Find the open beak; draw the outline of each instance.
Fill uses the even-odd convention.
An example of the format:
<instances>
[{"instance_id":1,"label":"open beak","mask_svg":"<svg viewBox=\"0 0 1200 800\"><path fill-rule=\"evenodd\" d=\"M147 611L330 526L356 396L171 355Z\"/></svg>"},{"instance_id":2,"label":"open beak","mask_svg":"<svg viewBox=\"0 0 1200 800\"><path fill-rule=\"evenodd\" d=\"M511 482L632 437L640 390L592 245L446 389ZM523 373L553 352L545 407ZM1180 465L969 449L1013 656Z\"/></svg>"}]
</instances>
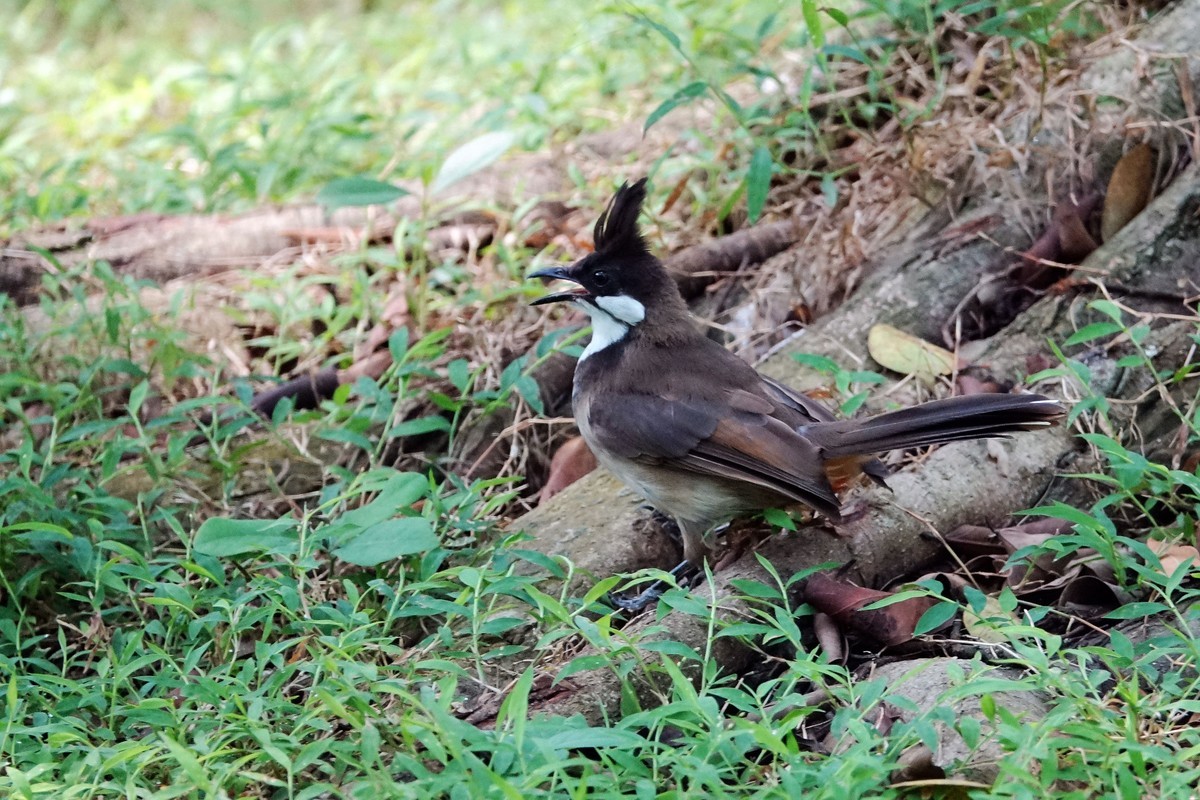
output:
<instances>
[{"instance_id":1,"label":"open beak","mask_svg":"<svg viewBox=\"0 0 1200 800\"><path fill-rule=\"evenodd\" d=\"M549 294L530 302L533 306L559 302L572 301L591 296L582 288ZM572 275L569 267L557 266L539 270L530 274L527 278L539 278L545 280L564 280L578 283L578 279Z\"/></svg>"}]
</instances>

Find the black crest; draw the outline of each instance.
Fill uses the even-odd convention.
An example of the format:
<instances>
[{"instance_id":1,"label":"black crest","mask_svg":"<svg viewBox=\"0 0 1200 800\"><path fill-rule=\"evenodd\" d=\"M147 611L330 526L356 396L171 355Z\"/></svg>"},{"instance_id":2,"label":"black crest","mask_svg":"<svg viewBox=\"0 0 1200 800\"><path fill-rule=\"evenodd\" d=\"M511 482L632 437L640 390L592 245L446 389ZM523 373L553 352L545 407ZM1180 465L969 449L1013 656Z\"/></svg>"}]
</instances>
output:
<instances>
[{"instance_id":1,"label":"black crest","mask_svg":"<svg viewBox=\"0 0 1200 800\"><path fill-rule=\"evenodd\" d=\"M638 219L641 208L646 196L646 177L631 184L623 183L611 199L606 209L597 221L594 230L595 253L606 255L633 255L647 252L647 247L638 227Z\"/></svg>"}]
</instances>

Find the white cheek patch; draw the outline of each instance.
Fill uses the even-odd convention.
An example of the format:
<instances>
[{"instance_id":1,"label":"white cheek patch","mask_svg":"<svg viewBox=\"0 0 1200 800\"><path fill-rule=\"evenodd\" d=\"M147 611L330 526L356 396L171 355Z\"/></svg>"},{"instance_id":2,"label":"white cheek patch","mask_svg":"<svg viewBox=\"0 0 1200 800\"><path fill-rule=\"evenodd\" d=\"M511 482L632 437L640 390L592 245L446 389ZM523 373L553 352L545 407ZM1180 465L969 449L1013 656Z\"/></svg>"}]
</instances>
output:
<instances>
[{"instance_id":1,"label":"white cheek patch","mask_svg":"<svg viewBox=\"0 0 1200 800\"><path fill-rule=\"evenodd\" d=\"M579 305L592 319L592 328L591 340L579 358L581 362L590 356L622 340L628 333L631 327L641 322L645 316L645 307L640 303L627 295L595 297L596 305L580 300Z\"/></svg>"},{"instance_id":2,"label":"white cheek patch","mask_svg":"<svg viewBox=\"0 0 1200 800\"><path fill-rule=\"evenodd\" d=\"M645 317L645 307L638 301L626 295L595 297L595 302L610 315L617 320L631 326L640 323Z\"/></svg>"}]
</instances>

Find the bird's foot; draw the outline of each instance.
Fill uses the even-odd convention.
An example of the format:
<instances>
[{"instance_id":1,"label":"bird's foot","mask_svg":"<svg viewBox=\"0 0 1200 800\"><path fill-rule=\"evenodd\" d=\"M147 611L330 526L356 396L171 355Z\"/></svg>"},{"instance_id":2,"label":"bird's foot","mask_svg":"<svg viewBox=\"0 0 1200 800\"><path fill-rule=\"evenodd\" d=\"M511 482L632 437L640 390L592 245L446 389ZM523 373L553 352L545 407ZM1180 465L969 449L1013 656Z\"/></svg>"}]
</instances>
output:
<instances>
[{"instance_id":1,"label":"bird's foot","mask_svg":"<svg viewBox=\"0 0 1200 800\"><path fill-rule=\"evenodd\" d=\"M628 597L614 593L609 593L607 600L612 607L619 610L629 612L640 612L658 599L670 587L668 581L660 579L650 584L647 588L640 593L632 597ZM683 561L670 571L669 575L673 577L678 585L685 587L698 575L698 569L687 561Z\"/></svg>"},{"instance_id":2,"label":"bird's foot","mask_svg":"<svg viewBox=\"0 0 1200 800\"><path fill-rule=\"evenodd\" d=\"M667 588L667 584L661 580L657 580L640 593L632 597L610 592L607 598L608 605L619 611L634 613L642 611L658 599Z\"/></svg>"}]
</instances>

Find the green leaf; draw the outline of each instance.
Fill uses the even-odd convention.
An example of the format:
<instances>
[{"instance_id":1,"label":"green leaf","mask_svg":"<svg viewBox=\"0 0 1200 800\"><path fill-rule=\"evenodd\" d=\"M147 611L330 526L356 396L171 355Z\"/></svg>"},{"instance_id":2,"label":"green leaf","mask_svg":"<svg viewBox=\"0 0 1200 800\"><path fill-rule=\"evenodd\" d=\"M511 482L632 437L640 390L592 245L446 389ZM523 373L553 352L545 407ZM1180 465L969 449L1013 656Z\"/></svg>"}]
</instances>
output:
<instances>
[{"instance_id":1,"label":"green leaf","mask_svg":"<svg viewBox=\"0 0 1200 800\"><path fill-rule=\"evenodd\" d=\"M1096 518L1080 510L1059 501L1055 501L1049 505L1021 511L1015 513L1026 516L1045 516L1064 520L1088 529L1096 529L1099 525Z\"/></svg>"},{"instance_id":2,"label":"green leaf","mask_svg":"<svg viewBox=\"0 0 1200 800\"><path fill-rule=\"evenodd\" d=\"M649 652L655 652L671 656L675 661L688 660L703 662L704 658L693 648L686 644L668 639L644 641L639 644L639 649Z\"/></svg>"},{"instance_id":3,"label":"green leaf","mask_svg":"<svg viewBox=\"0 0 1200 800\"><path fill-rule=\"evenodd\" d=\"M496 730L504 730L507 723L511 720L515 730L523 731L525 721L527 717L528 701L535 675L534 667L528 667L519 677L502 702L497 714L495 726Z\"/></svg>"},{"instance_id":4,"label":"green leaf","mask_svg":"<svg viewBox=\"0 0 1200 800\"><path fill-rule=\"evenodd\" d=\"M839 364L831 358L825 356L814 354L801 352L792 354L792 358L799 363L824 373L833 374L837 373L841 369Z\"/></svg>"},{"instance_id":5,"label":"green leaf","mask_svg":"<svg viewBox=\"0 0 1200 800\"><path fill-rule=\"evenodd\" d=\"M993 696L989 694L984 694L980 696L980 709L985 718L990 721L994 721L996 713L996 704Z\"/></svg>"},{"instance_id":6,"label":"green leaf","mask_svg":"<svg viewBox=\"0 0 1200 800\"><path fill-rule=\"evenodd\" d=\"M334 550L333 554L342 560L359 566L370 567L403 556L426 552L439 545L439 540L428 521L418 516L384 521L366 528L349 542Z\"/></svg>"},{"instance_id":7,"label":"green leaf","mask_svg":"<svg viewBox=\"0 0 1200 800\"><path fill-rule=\"evenodd\" d=\"M535 413L540 416L544 415L545 411L540 392L540 388L534 378L529 375L521 375L516 381L514 386L517 391Z\"/></svg>"},{"instance_id":8,"label":"green leaf","mask_svg":"<svg viewBox=\"0 0 1200 800\"><path fill-rule=\"evenodd\" d=\"M837 206L839 195L838 187L833 175L830 173L825 173L822 177L820 184L823 197L827 206L832 209Z\"/></svg>"},{"instance_id":9,"label":"green leaf","mask_svg":"<svg viewBox=\"0 0 1200 800\"><path fill-rule=\"evenodd\" d=\"M116 342L119 340L121 315L113 308L105 309L105 314L106 332L110 342Z\"/></svg>"},{"instance_id":10,"label":"green leaf","mask_svg":"<svg viewBox=\"0 0 1200 800\"><path fill-rule=\"evenodd\" d=\"M773 163L769 150L763 145L759 145L752 156L746 180L747 190L747 202L749 218L752 223L757 221L764 207L770 185Z\"/></svg>"},{"instance_id":11,"label":"green leaf","mask_svg":"<svg viewBox=\"0 0 1200 800\"><path fill-rule=\"evenodd\" d=\"M427 477L415 472L401 472L389 478L378 490L378 494L367 504L342 514L332 525L345 525L362 530L393 517L398 509L408 508L429 493L429 483Z\"/></svg>"},{"instance_id":12,"label":"green leaf","mask_svg":"<svg viewBox=\"0 0 1200 800\"><path fill-rule=\"evenodd\" d=\"M220 517L208 519L199 527L193 542L193 550L198 553L215 557L230 557L258 552L291 549L298 541L296 520L286 517L274 520L246 519L238 520Z\"/></svg>"},{"instance_id":13,"label":"green leaf","mask_svg":"<svg viewBox=\"0 0 1200 800\"><path fill-rule=\"evenodd\" d=\"M23 522L0 528L0 533L15 533L18 538L32 539L36 538L40 540L55 541L61 537L61 541L68 542L74 538L69 530L61 526L45 522ZM28 536L29 533L52 534L48 537L38 537Z\"/></svg>"},{"instance_id":14,"label":"green leaf","mask_svg":"<svg viewBox=\"0 0 1200 800\"><path fill-rule=\"evenodd\" d=\"M801 10L805 25L808 30L814 46L819 49L824 46L825 39L823 26L818 11L817 3L813 0L802 0L801 5Z\"/></svg>"},{"instance_id":15,"label":"green leaf","mask_svg":"<svg viewBox=\"0 0 1200 800\"><path fill-rule=\"evenodd\" d=\"M944 601L934 605L925 612L918 621L914 628L913 635L918 636L937 630L956 615L959 609L958 604L952 601Z\"/></svg>"},{"instance_id":16,"label":"green leaf","mask_svg":"<svg viewBox=\"0 0 1200 800\"><path fill-rule=\"evenodd\" d=\"M412 436L440 431L449 431L451 427L449 422L446 418L436 415L431 415L410 420L396 424L389 433L389 439L404 436Z\"/></svg>"},{"instance_id":17,"label":"green leaf","mask_svg":"<svg viewBox=\"0 0 1200 800\"><path fill-rule=\"evenodd\" d=\"M795 521L787 511L776 508L763 509L762 515L765 521L771 526L794 532L797 528Z\"/></svg>"},{"instance_id":18,"label":"green leaf","mask_svg":"<svg viewBox=\"0 0 1200 800\"><path fill-rule=\"evenodd\" d=\"M374 448L374 443L365 436L342 426L341 428L328 428L318 433L317 437L324 440L349 444L356 446L366 452L371 452Z\"/></svg>"},{"instance_id":19,"label":"green leaf","mask_svg":"<svg viewBox=\"0 0 1200 800\"><path fill-rule=\"evenodd\" d=\"M430 192L436 194L491 165L513 145L516 138L514 133L507 131L496 131L483 134L465 143L453 151L442 164L430 185Z\"/></svg>"},{"instance_id":20,"label":"green leaf","mask_svg":"<svg viewBox=\"0 0 1200 800\"><path fill-rule=\"evenodd\" d=\"M1089 302L1088 307L1108 317L1114 321L1120 323L1123 318L1123 312L1114 302L1104 299Z\"/></svg>"},{"instance_id":21,"label":"green leaf","mask_svg":"<svg viewBox=\"0 0 1200 800\"><path fill-rule=\"evenodd\" d=\"M193 786L205 793L209 792L213 785L200 760L192 750L177 741L164 732L159 732L159 738L166 746L188 780Z\"/></svg>"},{"instance_id":22,"label":"green leaf","mask_svg":"<svg viewBox=\"0 0 1200 800\"><path fill-rule=\"evenodd\" d=\"M500 391L504 392L514 387L524 368L524 357L519 357L510 362L504 369L501 374L499 384Z\"/></svg>"},{"instance_id":23,"label":"green leaf","mask_svg":"<svg viewBox=\"0 0 1200 800\"><path fill-rule=\"evenodd\" d=\"M981 724L976 717L965 715L958 718L955 725L964 742L969 750L974 750L978 745L981 738Z\"/></svg>"},{"instance_id":24,"label":"green leaf","mask_svg":"<svg viewBox=\"0 0 1200 800\"><path fill-rule=\"evenodd\" d=\"M130 418L136 418L146 398L150 387L148 382L143 380L136 385L131 391L127 407Z\"/></svg>"},{"instance_id":25,"label":"green leaf","mask_svg":"<svg viewBox=\"0 0 1200 800\"><path fill-rule=\"evenodd\" d=\"M672 47L682 55L683 53L681 41L678 35L660 23L652 19L643 12L635 12L634 19L640 23L649 27L660 34L665 39L669 42Z\"/></svg>"},{"instance_id":26,"label":"green leaf","mask_svg":"<svg viewBox=\"0 0 1200 800\"><path fill-rule=\"evenodd\" d=\"M777 601L781 599L780 592L778 588L762 582L746 579L731 579L730 584L733 588L745 595L762 599Z\"/></svg>"},{"instance_id":27,"label":"green leaf","mask_svg":"<svg viewBox=\"0 0 1200 800\"><path fill-rule=\"evenodd\" d=\"M778 12L773 12L765 17L759 24L754 37L761 46L763 41L771 32L774 28L778 16Z\"/></svg>"},{"instance_id":28,"label":"green leaf","mask_svg":"<svg viewBox=\"0 0 1200 800\"><path fill-rule=\"evenodd\" d=\"M459 358L450 362L447 367L447 375L453 386L462 394L467 393L471 378L471 372L469 362L465 359Z\"/></svg>"},{"instance_id":29,"label":"green leaf","mask_svg":"<svg viewBox=\"0 0 1200 800\"><path fill-rule=\"evenodd\" d=\"M839 9L826 6L823 8L824 12L840 26L844 28L848 27L849 23L849 19L848 15Z\"/></svg>"},{"instance_id":30,"label":"green leaf","mask_svg":"<svg viewBox=\"0 0 1200 800\"><path fill-rule=\"evenodd\" d=\"M479 633L485 635L499 635L522 626L530 623L529 619L522 617L516 617L506 616L504 617L491 617L479 625Z\"/></svg>"},{"instance_id":31,"label":"green leaf","mask_svg":"<svg viewBox=\"0 0 1200 800\"><path fill-rule=\"evenodd\" d=\"M479 570L472 567L463 567L459 573L459 580L466 586L478 590L482 579L482 574Z\"/></svg>"},{"instance_id":32,"label":"green leaf","mask_svg":"<svg viewBox=\"0 0 1200 800\"><path fill-rule=\"evenodd\" d=\"M609 660L607 656L602 654L590 654L576 657L566 664L556 675L554 680L556 684L577 673L603 668L609 665Z\"/></svg>"},{"instance_id":33,"label":"green leaf","mask_svg":"<svg viewBox=\"0 0 1200 800\"><path fill-rule=\"evenodd\" d=\"M858 410L865 403L869 396L869 392L859 392L842 403L839 408L842 414L847 417L853 416Z\"/></svg>"},{"instance_id":34,"label":"green leaf","mask_svg":"<svg viewBox=\"0 0 1200 800\"><path fill-rule=\"evenodd\" d=\"M704 94L708 88L708 84L702 81L695 81L680 89L659 105L647 118L644 124L643 133L647 132L653 125L674 109Z\"/></svg>"},{"instance_id":35,"label":"green leaf","mask_svg":"<svg viewBox=\"0 0 1200 800\"><path fill-rule=\"evenodd\" d=\"M1132 641L1124 634L1120 630L1112 629L1110 633L1111 649L1128 664L1132 663L1136 656Z\"/></svg>"},{"instance_id":36,"label":"green leaf","mask_svg":"<svg viewBox=\"0 0 1200 800\"><path fill-rule=\"evenodd\" d=\"M360 176L334 179L319 190L316 197L317 202L331 210L338 208L388 204L410 193L405 189L390 183Z\"/></svg>"},{"instance_id":37,"label":"green leaf","mask_svg":"<svg viewBox=\"0 0 1200 800\"><path fill-rule=\"evenodd\" d=\"M873 63L872 57L859 48L845 45L833 44L826 44L821 48L820 55L827 57L839 57L869 65Z\"/></svg>"},{"instance_id":38,"label":"green leaf","mask_svg":"<svg viewBox=\"0 0 1200 800\"><path fill-rule=\"evenodd\" d=\"M407 327L399 327L389 336L388 343L389 352L392 354L394 361L399 362L403 361L409 347L409 333Z\"/></svg>"},{"instance_id":39,"label":"green leaf","mask_svg":"<svg viewBox=\"0 0 1200 800\"><path fill-rule=\"evenodd\" d=\"M588 727L560 731L542 740L546 746L556 750L605 747L638 747L647 743L644 738L630 731L599 727Z\"/></svg>"},{"instance_id":40,"label":"green leaf","mask_svg":"<svg viewBox=\"0 0 1200 800\"><path fill-rule=\"evenodd\" d=\"M1074 333L1063 343L1064 347L1080 344L1117 333L1124 330L1120 324L1113 322L1097 322L1085 326Z\"/></svg>"},{"instance_id":41,"label":"green leaf","mask_svg":"<svg viewBox=\"0 0 1200 800\"><path fill-rule=\"evenodd\" d=\"M859 608L860 611L867 611L881 609L910 599L930 597L929 593L922 589L905 589L883 598L871 602Z\"/></svg>"},{"instance_id":42,"label":"green leaf","mask_svg":"<svg viewBox=\"0 0 1200 800\"><path fill-rule=\"evenodd\" d=\"M776 632L774 628L762 624L747 622L740 622L731 624L723 628L716 634L716 638L727 637L738 637L756 639L770 635Z\"/></svg>"},{"instance_id":43,"label":"green leaf","mask_svg":"<svg viewBox=\"0 0 1200 800\"><path fill-rule=\"evenodd\" d=\"M1148 617L1168 610L1168 606L1158 602L1135 602L1126 604L1117 608L1105 615L1106 619L1135 619Z\"/></svg>"},{"instance_id":44,"label":"green leaf","mask_svg":"<svg viewBox=\"0 0 1200 800\"><path fill-rule=\"evenodd\" d=\"M1118 368L1126 369L1137 368L1143 366L1145 362L1140 353L1133 353L1122 357L1115 363Z\"/></svg>"}]
</instances>

